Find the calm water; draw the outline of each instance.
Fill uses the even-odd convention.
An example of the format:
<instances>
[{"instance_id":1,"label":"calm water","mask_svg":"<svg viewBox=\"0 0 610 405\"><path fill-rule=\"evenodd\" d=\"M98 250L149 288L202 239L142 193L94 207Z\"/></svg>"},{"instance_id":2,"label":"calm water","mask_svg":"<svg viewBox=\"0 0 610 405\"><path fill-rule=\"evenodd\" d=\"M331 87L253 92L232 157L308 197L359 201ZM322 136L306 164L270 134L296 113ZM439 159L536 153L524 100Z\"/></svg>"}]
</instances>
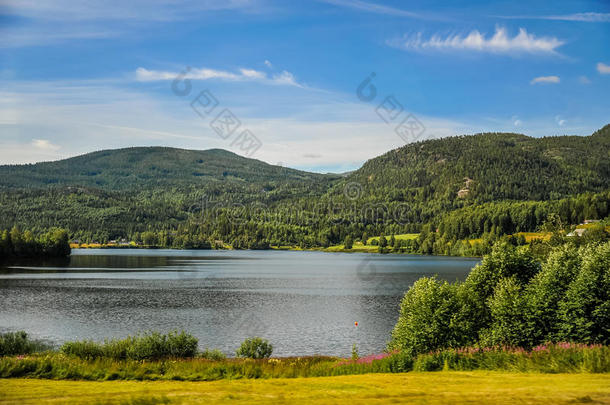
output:
<instances>
[{"instance_id":1,"label":"calm water","mask_svg":"<svg viewBox=\"0 0 610 405\"><path fill-rule=\"evenodd\" d=\"M66 340L87 338L97 340L109 337L120 337L146 330L169 331L175 329L187 330L199 338L201 348L218 348L231 355L245 337L262 336L273 342L275 356L321 354L348 356L353 343L357 344L362 355L383 350L397 319L400 300L404 292L418 277L435 275L450 281L463 279L478 261L474 259L421 256L279 251L190 251L130 249L126 250L74 250L70 260L13 264L0 267L0 330L26 330L32 335L58 344Z\"/></svg>"}]
</instances>

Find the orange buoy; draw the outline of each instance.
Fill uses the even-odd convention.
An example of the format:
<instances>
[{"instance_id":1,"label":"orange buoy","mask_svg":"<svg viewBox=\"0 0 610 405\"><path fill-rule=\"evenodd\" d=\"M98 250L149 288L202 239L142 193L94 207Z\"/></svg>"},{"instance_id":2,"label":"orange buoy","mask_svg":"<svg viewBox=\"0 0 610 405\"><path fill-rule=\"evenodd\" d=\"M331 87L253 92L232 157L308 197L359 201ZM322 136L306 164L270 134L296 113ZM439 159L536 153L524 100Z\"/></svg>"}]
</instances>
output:
<instances>
[{"instance_id":1,"label":"orange buoy","mask_svg":"<svg viewBox=\"0 0 610 405\"><path fill-rule=\"evenodd\" d=\"M358 325L358 322L356 322L358 321L354 322L354 324L357 328Z\"/></svg>"}]
</instances>

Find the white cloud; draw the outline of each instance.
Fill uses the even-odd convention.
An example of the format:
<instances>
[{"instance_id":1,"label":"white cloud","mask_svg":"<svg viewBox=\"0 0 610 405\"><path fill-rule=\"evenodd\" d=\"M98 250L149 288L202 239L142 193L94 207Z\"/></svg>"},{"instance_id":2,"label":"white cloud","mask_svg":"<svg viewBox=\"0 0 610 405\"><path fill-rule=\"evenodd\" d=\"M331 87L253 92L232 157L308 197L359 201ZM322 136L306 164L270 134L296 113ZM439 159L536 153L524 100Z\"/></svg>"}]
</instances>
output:
<instances>
[{"instance_id":1,"label":"white cloud","mask_svg":"<svg viewBox=\"0 0 610 405\"><path fill-rule=\"evenodd\" d=\"M562 127L568 122L559 115L557 115L556 117L555 115L555 120L558 125Z\"/></svg>"},{"instance_id":2,"label":"white cloud","mask_svg":"<svg viewBox=\"0 0 610 405\"><path fill-rule=\"evenodd\" d=\"M264 63L268 68L272 68L273 66L273 65L269 60L265 60Z\"/></svg>"},{"instance_id":3,"label":"white cloud","mask_svg":"<svg viewBox=\"0 0 610 405\"><path fill-rule=\"evenodd\" d=\"M297 83L297 82L293 74L287 71L282 71L281 73L274 75L273 76L271 80L273 83L280 84L296 86L301 87L301 85Z\"/></svg>"},{"instance_id":4,"label":"white cloud","mask_svg":"<svg viewBox=\"0 0 610 405\"><path fill-rule=\"evenodd\" d=\"M135 72L136 80L143 82L180 79L203 80L217 79L228 81L256 81L264 83L295 86L302 87L296 80L293 74L286 71L270 76L263 72L252 69L247 69L243 68L237 73L227 71L204 68L189 68L182 72L177 72L150 70L140 67Z\"/></svg>"},{"instance_id":5,"label":"white cloud","mask_svg":"<svg viewBox=\"0 0 610 405\"><path fill-rule=\"evenodd\" d=\"M601 62L597 64L597 69L600 74L610 74L610 65L607 65Z\"/></svg>"},{"instance_id":6,"label":"white cloud","mask_svg":"<svg viewBox=\"0 0 610 405\"><path fill-rule=\"evenodd\" d=\"M68 157L55 150L42 149L34 147L31 143L24 143L6 142L2 141L0 144L0 164L16 164L33 163L45 161L53 161Z\"/></svg>"},{"instance_id":7,"label":"white cloud","mask_svg":"<svg viewBox=\"0 0 610 405\"><path fill-rule=\"evenodd\" d=\"M516 116L514 116L510 119L513 121L513 125L516 127L518 127L522 125L523 124L522 120L521 120Z\"/></svg>"},{"instance_id":8,"label":"white cloud","mask_svg":"<svg viewBox=\"0 0 610 405\"><path fill-rule=\"evenodd\" d=\"M530 81L530 84L534 85L535 84L555 84L560 83L560 79L559 76L541 76L535 78Z\"/></svg>"},{"instance_id":9,"label":"white cloud","mask_svg":"<svg viewBox=\"0 0 610 405\"><path fill-rule=\"evenodd\" d=\"M38 149L49 151L55 151L59 149L59 146L52 144L49 140L43 139L33 139L31 143L32 146Z\"/></svg>"},{"instance_id":10,"label":"white cloud","mask_svg":"<svg viewBox=\"0 0 610 405\"><path fill-rule=\"evenodd\" d=\"M533 34L529 34L524 28L520 28L518 34L513 37L509 36L505 28L497 27L494 34L488 38L477 30L472 31L467 36L455 35L450 35L446 37L442 37L436 34L428 39L424 39L420 33L413 37L401 38L403 39L388 41L388 45L407 50L424 51L459 51L482 52L501 54L519 54L523 53L536 54L556 54L556 49L565 43L554 37L537 37Z\"/></svg>"},{"instance_id":11,"label":"white cloud","mask_svg":"<svg viewBox=\"0 0 610 405\"><path fill-rule=\"evenodd\" d=\"M240 71L242 76L249 79L265 79L267 75L263 72L258 71L251 69L245 69L241 68Z\"/></svg>"},{"instance_id":12,"label":"white cloud","mask_svg":"<svg viewBox=\"0 0 610 405\"><path fill-rule=\"evenodd\" d=\"M584 76L580 76L578 80L579 80L579 83L584 84L591 84L591 80L586 76L582 75Z\"/></svg>"},{"instance_id":13,"label":"white cloud","mask_svg":"<svg viewBox=\"0 0 610 405\"><path fill-rule=\"evenodd\" d=\"M377 4L363 1L359 0L320 0L323 2L334 5L338 6L351 8L363 11L368 12L379 14L389 15L401 17L420 17L420 15L416 13L392 7Z\"/></svg>"}]
</instances>

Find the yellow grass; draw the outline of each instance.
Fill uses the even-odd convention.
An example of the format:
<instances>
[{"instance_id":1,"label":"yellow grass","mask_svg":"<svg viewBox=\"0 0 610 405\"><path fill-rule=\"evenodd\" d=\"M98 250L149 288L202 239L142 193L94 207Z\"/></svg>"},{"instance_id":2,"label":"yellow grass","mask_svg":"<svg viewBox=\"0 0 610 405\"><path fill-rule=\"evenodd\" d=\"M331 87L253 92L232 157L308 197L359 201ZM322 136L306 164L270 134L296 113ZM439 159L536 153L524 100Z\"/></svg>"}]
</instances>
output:
<instances>
[{"instance_id":1,"label":"yellow grass","mask_svg":"<svg viewBox=\"0 0 610 405\"><path fill-rule=\"evenodd\" d=\"M586 229L595 228L601 225L600 223L592 223L588 224L581 224L576 226L576 229ZM605 228L604 229L609 232L610 232L610 226L605 226Z\"/></svg>"},{"instance_id":2,"label":"yellow grass","mask_svg":"<svg viewBox=\"0 0 610 405\"><path fill-rule=\"evenodd\" d=\"M48 404L71 403L94 404L145 404L168 403L176 404L257 403L335 404L339 403L356 404L400 403L455 404L569 404L587 403L610 404L610 376L603 374L541 374L480 372L454 372L358 375L333 377L257 380L224 380L212 382L185 382L163 381L152 382L118 381L97 382L14 379L0 380L0 404Z\"/></svg>"},{"instance_id":3,"label":"yellow grass","mask_svg":"<svg viewBox=\"0 0 610 405\"><path fill-rule=\"evenodd\" d=\"M132 241L127 244L108 243L104 244L96 243L70 243L70 248L74 249L78 249L80 248L84 249L93 248L98 248L119 247L123 247L127 246L132 247L137 247L136 243Z\"/></svg>"},{"instance_id":4,"label":"yellow grass","mask_svg":"<svg viewBox=\"0 0 610 405\"><path fill-rule=\"evenodd\" d=\"M411 233L407 234L400 234L394 235L396 240L409 240L416 239L419 237L419 233ZM378 241L380 237L378 236L376 237L372 237L367 239L367 245L370 245L373 240L377 240ZM384 235L388 243L391 236L392 235Z\"/></svg>"},{"instance_id":5,"label":"yellow grass","mask_svg":"<svg viewBox=\"0 0 610 405\"><path fill-rule=\"evenodd\" d=\"M545 240L549 241L553 233L549 232L520 232L515 234L515 236L519 236L523 235L528 243L535 239Z\"/></svg>"}]
</instances>

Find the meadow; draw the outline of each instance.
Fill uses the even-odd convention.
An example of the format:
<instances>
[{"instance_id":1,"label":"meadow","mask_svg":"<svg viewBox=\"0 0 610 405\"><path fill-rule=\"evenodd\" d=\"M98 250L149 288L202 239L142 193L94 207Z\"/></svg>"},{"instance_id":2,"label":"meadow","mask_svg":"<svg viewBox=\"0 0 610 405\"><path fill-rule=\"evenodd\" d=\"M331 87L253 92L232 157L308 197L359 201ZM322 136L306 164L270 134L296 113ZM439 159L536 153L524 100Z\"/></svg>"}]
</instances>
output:
<instances>
[{"instance_id":1,"label":"meadow","mask_svg":"<svg viewBox=\"0 0 610 405\"><path fill-rule=\"evenodd\" d=\"M309 403L332 404L344 403L355 404L396 403L461 404L513 404L517 403L538 404L565 404L610 403L610 378L603 374L548 374L475 371L471 372L409 373L403 374L372 374L319 378L222 380L213 382L147 381L107 381L103 382L38 380L28 379L0 379L0 404L53 404L77 402L83 404L150 404L283 403L305 404Z\"/></svg>"}]
</instances>

